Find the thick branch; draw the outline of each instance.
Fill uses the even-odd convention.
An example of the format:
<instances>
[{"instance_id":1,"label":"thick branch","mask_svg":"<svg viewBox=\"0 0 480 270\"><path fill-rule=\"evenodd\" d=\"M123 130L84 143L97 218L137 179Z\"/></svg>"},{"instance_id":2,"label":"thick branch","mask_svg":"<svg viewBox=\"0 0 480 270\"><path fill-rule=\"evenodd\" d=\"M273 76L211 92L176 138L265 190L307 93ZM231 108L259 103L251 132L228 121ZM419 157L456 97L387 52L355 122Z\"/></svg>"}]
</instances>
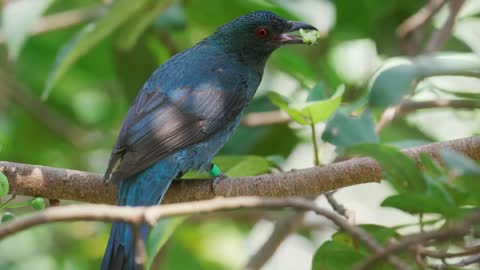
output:
<instances>
[{"instance_id":1,"label":"thick branch","mask_svg":"<svg viewBox=\"0 0 480 270\"><path fill-rule=\"evenodd\" d=\"M239 196L251 196L255 195L269 197L298 196L314 196L329 191L353 185L371 182L379 182L382 178L382 169L377 162L369 158L357 158L324 166L298 170L275 174L266 174L257 176L237 178L226 178L215 185L215 191L211 191L211 180L189 180L175 181L167 193L164 202L169 203L210 199L216 196L232 197ZM38 196L48 198L64 199L88 202L113 204L116 200L116 187L103 184L101 176L97 174L72 170L7 162L0 162L0 171L8 177L12 189L19 195ZM413 157L417 157L420 152L427 153L438 159L438 151L443 148L448 148L460 152L473 159L480 160L480 136L431 144L407 149L403 152Z\"/></svg>"}]
</instances>

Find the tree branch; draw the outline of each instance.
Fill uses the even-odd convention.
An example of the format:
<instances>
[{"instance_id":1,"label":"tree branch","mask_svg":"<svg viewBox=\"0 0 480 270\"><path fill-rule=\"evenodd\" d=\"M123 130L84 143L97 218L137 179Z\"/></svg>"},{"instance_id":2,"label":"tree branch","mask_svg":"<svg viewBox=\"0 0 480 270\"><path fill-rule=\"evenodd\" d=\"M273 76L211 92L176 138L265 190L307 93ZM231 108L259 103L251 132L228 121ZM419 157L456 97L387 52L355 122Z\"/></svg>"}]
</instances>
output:
<instances>
[{"instance_id":1,"label":"tree branch","mask_svg":"<svg viewBox=\"0 0 480 270\"><path fill-rule=\"evenodd\" d=\"M250 259L245 268L247 270L257 270L262 268L274 254L279 247L289 235L296 231L302 226L304 218L306 211L296 211L289 214L282 219L277 221L273 231L267 240Z\"/></svg>"},{"instance_id":2,"label":"tree branch","mask_svg":"<svg viewBox=\"0 0 480 270\"><path fill-rule=\"evenodd\" d=\"M442 6L446 3L445 0L431 0L413 15L400 24L397 29L397 34L400 38L404 38L413 32L419 29L424 27L431 19Z\"/></svg>"},{"instance_id":3,"label":"tree branch","mask_svg":"<svg viewBox=\"0 0 480 270\"><path fill-rule=\"evenodd\" d=\"M426 249L425 247L421 246L416 250L418 253L424 256L441 259L459 257L464 257L466 256L480 254L480 245L479 245L468 248L464 248L466 249L464 251L452 253L448 252L442 252Z\"/></svg>"},{"instance_id":4,"label":"tree branch","mask_svg":"<svg viewBox=\"0 0 480 270\"><path fill-rule=\"evenodd\" d=\"M266 174L257 176L237 178L227 178L219 182L212 192L210 180L203 179L175 181L167 193L164 202L171 203L185 201L195 201L208 199L218 196L230 197L243 196L283 197L288 196L314 196L329 191L353 185L371 182L379 182L382 178L382 168L377 162L369 158L355 158L349 160L320 167L315 167L275 174ZM116 187L111 185L104 185L100 175L93 173L64 169L7 162L0 162L0 171L6 175L10 183L11 189L19 195L33 196L89 202L114 204L116 200ZM447 148L460 152L473 159L480 160L480 135L467 138L438 143L430 144L403 150L407 154L415 159L421 152L429 154L438 159L438 151L443 148Z\"/></svg>"},{"instance_id":5,"label":"tree branch","mask_svg":"<svg viewBox=\"0 0 480 270\"><path fill-rule=\"evenodd\" d=\"M2 97L15 103L29 113L41 123L76 147L81 148L91 143L92 139L96 137L93 132L89 132L78 126L72 123L62 115L52 110L45 104L41 102L32 95L31 96L30 91L13 79L11 77L7 72L0 69L0 93Z\"/></svg>"},{"instance_id":6,"label":"tree branch","mask_svg":"<svg viewBox=\"0 0 480 270\"><path fill-rule=\"evenodd\" d=\"M476 100L461 100L455 100L437 99L439 100L423 101L416 101L406 100L396 106L390 107L385 110L377 124L376 129L377 133L385 127L389 123L398 118L415 111L427 109L454 108L452 109L471 110L480 109L480 102Z\"/></svg>"},{"instance_id":7,"label":"tree branch","mask_svg":"<svg viewBox=\"0 0 480 270\"><path fill-rule=\"evenodd\" d=\"M443 26L436 32L432 35L425 48L425 53L430 53L438 50L442 48L445 43L447 42L451 35L453 28L455 24L456 18L461 8L465 2L465 0L449 0L449 14Z\"/></svg>"},{"instance_id":8,"label":"tree branch","mask_svg":"<svg viewBox=\"0 0 480 270\"><path fill-rule=\"evenodd\" d=\"M448 108L471 110L480 108L480 102L473 100L451 100L439 99L441 100L423 101L405 101L400 113L394 116L395 119L406 114L419 110L429 109ZM244 116L241 123L245 126L250 127L256 127L269 125L290 123L291 119L286 113L280 110L274 111L249 113ZM394 119L393 118L388 120L390 121Z\"/></svg>"},{"instance_id":9,"label":"tree branch","mask_svg":"<svg viewBox=\"0 0 480 270\"><path fill-rule=\"evenodd\" d=\"M136 225L144 223L148 224L152 226L159 220L166 217L206 213L215 211L230 210L244 208L292 208L307 211L312 211L319 215L323 216L330 220L342 229L366 245L367 248L376 254L382 251L380 245L362 229L351 225L343 218L332 211L318 207L312 202L308 200L299 198L286 198L280 199L252 197L238 197L236 198L218 198L210 200L149 207L124 207L105 205L72 205L50 208L38 213L28 214L18 218L0 226L0 240L11 235L34 226L50 223L66 221L121 221ZM405 270L410 268L394 256L389 255L388 261L397 269Z\"/></svg>"},{"instance_id":10,"label":"tree branch","mask_svg":"<svg viewBox=\"0 0 480 270\"><path fill-rule=\"evenodd\" d=\"M90 21L100 16L106 12L106 8L102 6L103 7L85 8L74 10L66 11L51 15L40 18L33 26L30 32L30 36L39 35L44 33L69 27ZM5 42L5 38L4 34L0 31L0 44L3 44Z\"/></svg>"},{"instance_id":11,"label":"tree branch","mask_svg":"<svg viewBox=\"0 0 480 270\"><path fill-rule=\"evenodd\" d=\"M245 126L252 127L256 127L268 125L290 123L291 119L285 112L280 110L264 112L255 112L247 114L242 118L241 124Z\"/></svg>"},{"instance_id":12,"label":"tree branch","mask_svg":"<svg viewBox=\"0 0 480 270\"><path fill-rule=\"evenodd\" d=\"M362 262L357 266L356 270L366 270L371 269L374 264L386 256L407 248L416 244L420 244L433 239L438 242L440 241L444 241L467 234L470 230L472 226L480 222L480 210L478 210L462 221L458 221L450 225L443 229L427 232L416 233L402 237L400 241L385 245L379 253L373 255Z\"/></svg>"},{"instance_id":13,"label":"tree branch","mask_svg":"<svg viewBox=\"0 0 480 270\"><path fill-rule=\"evenodd\" d=\"M416 55L418 51L418 44L422 39L422 33L426 25L441 8L446 4L446 0L431 0L413 15L406 19L397 29L397 34L401 40L401 46L403 51L410 55Z\"/></svg>"}]
</instances>

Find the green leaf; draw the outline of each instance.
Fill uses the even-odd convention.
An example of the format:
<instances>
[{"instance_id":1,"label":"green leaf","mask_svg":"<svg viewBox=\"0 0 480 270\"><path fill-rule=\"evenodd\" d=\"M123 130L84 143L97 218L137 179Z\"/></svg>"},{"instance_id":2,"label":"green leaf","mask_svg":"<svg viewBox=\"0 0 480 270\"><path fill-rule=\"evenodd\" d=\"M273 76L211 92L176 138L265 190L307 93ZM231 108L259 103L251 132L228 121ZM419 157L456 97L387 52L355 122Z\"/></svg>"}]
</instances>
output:
<instances>
[{"instance_id":1,"label":"green leaf","mask_svg":"<svg viewBox=\"0 0 480 270\"><path fill-rule=\"evenodd\" d=\"M337 152L343 152L346 148L357 144L370 142L374 143L378 142L378 138L375 132L375 126L373 116L369 111L365 111L360 117L354 117L342 111L338 110L331 119L327 122L325 130L322 136L322 140L334 144L337 148Z\"/></svg>"},{"instance_id":2,"label":"green leaf","mask_svg":"<svg viewBox=\"0 0 480 270\"><path fill-rule=\"evenodd\" d=\"M355 264L359 263L363 259L369 254L364 251L356 250L347 244L335 241L327 241L317 250L313 258L312 266L312 270L350 270L354 268Z\"/></svg>"},{"instance_id":3,"label":"green leaf","mask_svg":"<svg viewBox=\"0 0 480 270\"><path fill-rule=\"evenodd\" d=\"M383 167L386 178L397 190L402 191L424 192L426 189L426 185L424 177L416 165L415 161L392 146L377 144L362 144L348 148L348 154L358 154L370 156L376 160Z\"/></svg>"},{"instance_id":4,"label":"green leaf","mask_svg":"<svg viewBox=\"0 0 480 270\"><path fill-rule=\"evenodd\" d=\"M151 229L147 239L146 248L147 254L146 269L150 269L151 264L152 264L155 257L168 240L173 234L176 229L185 221L187 217L180 216L182 217L175 217L166 219L162 219Z\"/></svg>"},{"instance_id":5,"label":"green leaf","mask_svg":"<svg viewBox=\"0 0 480 270\"><path fill-rule=\"evenodd\" d=\"M439 199L439 197L428 196L422 193L410 193L406 192L388 197L380 204L384 207L389 207L396 208L411 214L428 213L436 213L444 215L446 217L453 217L458 216L460 212L458 208L453 207L449 204L445 204L444 200Z\"/></svg>"},{"instance_id":6,"label":"green leaf","mask_svg":"<svg viewBox=\"0 0 480 270\"><path fill-rule=\"evenodd\" d=\"M17 59L18 56L26 40L33 25L49 7L52 4L53 0L37 0L33 1L29 0L19 0L8 2L5 6L2 13L2 28L4 35L7 48L11 59Z\"/></svg>"},{"instance_id":7,"label":"green leaf","mask_svg":"<svg viewBox=\"0 0 480 270\"><path fill-rule=\"evenodd\" d=\"M480 77L480 58L474 54L464 53L466 54L448 54L444 53L430 56L420 56L411 61L406 59L398 58L391 59L373 77L369 85L370 99L370 105L374 107L385 107L397 104L402 100L404 96L412 92L415 88L418 82L428 77L448 75L455 76L463 76Z\"/></svg>"},{"instance_id":8,"label":"green leaf","mask_svg":"<svg viewBox=\"0 0 480 270\"><path fill-rule=\"evenodd\" d=\"M331 116L340 105L345 88L344 86L341 86L332 97L326 100L317 101L310 104L303 108L302 107L301 114L310 116L312 122L316 124L317 123L325 121Z\"/></svg>"},{"instance_id":9,"label":"green leaf","mask_svg":"<svg viewBox=\"0 0 480 270\"><path fill-rule=\"evenodd\" d=\"M307 99L307 102L314 101L323 100L327 98L326 89L326 85L322 82L320 82L316 84L312 90L310 90L309 95Z\"/></svg>"},{"instance_id":10,"label":"green leaf","mask_svg":"<svg viewBox=\"0 0 480 270\"><path fill-rule=\"evenodd\" d=\"M62 48L57 55L54 65L49 75L42 98L46 99L57 82L72 66L76 61L90 51L95 46L119 28L133 16L142 9L149 0L138 0L134 1L124 0L118 0L113 2L106 15L100 18L95 22L89 24L79 32L66 44Z\"/></svg>"},{"instance_id":11,"label":"green leaf","mask_svg":"<svg viewBox=\"0 0 480 270\"><path fill-rule=\"evenodd\" d=\"M269 98L274 105L282 109L295 121L300 124L304 125L308 125L310 124L309 119L309 115L305 115L300 111L296 109L289 107L289 105L287 101L287 98L275 92L269 92L268 94Z\"/></svg>"},{"instance_id":12,"label":"green leaf","mask_svg":"<svg viewBox=\"0 0 480 270\"><path fill-rule=\"evenodd\" d=\"M9 190L9 183L7 178L1 171L0 174L0 198L8 194Z\"/></svg>"},{"instance_id":13,"label":"green leaf","mask_svg":"<svg viewBox=\"0 0 480 270\"><path fill-rule=\"evenodd\" d=\"M431 177L439 177L444 174L444 171L436 161L429 155L425 153L420 153L419 155L419 159L422 164L425 168L425 172L433 176Z\"/></svg>"},{"instance_id":14,"label":"green leaf","mask_svg":"<svg viewBox=\"0 0 480 270\"><path fill-rule=\"evenodd\" d=\"M232 156L220 156L212 161L219 166L223 170L226 175L230 177L234 177L251 176L269 172L271 166L271 162L262 157L258 156L242 156L238 157ZM227 164L229 166L223 166Z\"/></svg>"},{"instance_id":15,"label":"green leaf","mask_svg":"<svg viewBox=\"0 0 480 270\"><path fill-rule=\"evenodd\" d=\"M478 175L463 175L456 178L455 181L456 184L459 185L465 190L464 197L468 197L469 201L467 201L477 207L480 207L480 176Z\"/></svg>"},{"instance_id":16,"label":"green leaf","mask_svg":"<svg viewBox=\"0 0 480 270\"><path fill-rule=\"evenodd\" d=\"M146 4L147 8L143 8L144 12L140 13L128 22L125 27L122 28L122 33L119 37L117 44L118 47L124 50L130 50L135 46L141 35L154 20L156 18L160 15L169 7L173 0L164 0L162 1L151 1Z\"/></svg>"},{"instance_id":17,"label":"green leaf","mask_svg":"<svg viewBox=\"0 0 480 270\"><path fill-rule=\"evenodd\" d=\"M240 156L229 155L227 156L219 156L215 157L212 161L223 173L229 177L236 177L251 176L269 172L271 167L275 165L270 161L264 157L252 155ZM200 174L193 172L189 172L182 177L186 179L191 178L198 178L207 177L207 174Z\"/></svg>"},{"instance_id":18,"label":"green leaf","mask_svg":"<svg viewBox=\"0 0 480 270\"><path fill-rule=\"evenodd\" d=\"M358 226L364 230L381 244L386 243L386 241L390 239L398 236L398 234L394 228L391 228L373 224L363 224ZM332 240L335 241L350 245L352 248L359 249L363 251L370 251L364 244L360 242L349 234L344 231L338 231L332 236Z\"/></svg>"}]
</instances>

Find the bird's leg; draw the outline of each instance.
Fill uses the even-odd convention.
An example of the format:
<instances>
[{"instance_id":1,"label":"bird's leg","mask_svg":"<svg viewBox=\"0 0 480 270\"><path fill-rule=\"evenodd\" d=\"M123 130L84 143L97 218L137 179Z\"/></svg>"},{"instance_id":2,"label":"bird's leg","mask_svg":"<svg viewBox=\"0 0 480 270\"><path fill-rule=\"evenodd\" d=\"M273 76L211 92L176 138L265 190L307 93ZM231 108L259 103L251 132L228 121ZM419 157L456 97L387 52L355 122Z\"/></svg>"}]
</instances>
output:
<instances>
[{"instance_id":1,"label":"bird's leg","mask_svg":"<svg viewBox=\"0 0 480 270\"><path fill-rule=\"evenodd\" d=\"M227 177L226 176L226 175L222 173L218 166L213 163L212 162L209 166L209 168L208 172L213 178L211 185L212 192L215 193L215 187L218 182Z\"/></svg>"}]
</instances>

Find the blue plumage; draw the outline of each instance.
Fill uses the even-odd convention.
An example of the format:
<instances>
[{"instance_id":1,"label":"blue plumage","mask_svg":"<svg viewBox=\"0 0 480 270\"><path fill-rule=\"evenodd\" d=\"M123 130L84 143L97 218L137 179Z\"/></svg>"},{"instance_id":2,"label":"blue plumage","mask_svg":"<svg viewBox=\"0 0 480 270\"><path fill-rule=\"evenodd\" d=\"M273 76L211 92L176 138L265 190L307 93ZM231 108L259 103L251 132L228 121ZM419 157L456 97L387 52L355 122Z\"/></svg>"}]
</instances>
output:
<instances>
[{"instance_id":1,"label":"blue plumage","mask_svg":"<svg viewBox=\"0 0 480 270\"><path fill-rule=\"evenodd\" d=\"M189 170L204 170L215 155L238 127L243 110L248 105L260 83L265 63L270 54L277 48L285 44L302 43L300 38L285 34L300 28L315 29L311 26L303 23L287 21L270 12L260 11L245 15L219 28L216 33L189 49L178 54L159 67L146 82L128 112L110 159L105 179L114 183L119 183L118 205L143 206L159 204L174 178ZM114 222L101 269L135 270L133 235L128 225ZM146 224L141 231L143 238L149 233Z\"/></svg>"}]
</instances>

